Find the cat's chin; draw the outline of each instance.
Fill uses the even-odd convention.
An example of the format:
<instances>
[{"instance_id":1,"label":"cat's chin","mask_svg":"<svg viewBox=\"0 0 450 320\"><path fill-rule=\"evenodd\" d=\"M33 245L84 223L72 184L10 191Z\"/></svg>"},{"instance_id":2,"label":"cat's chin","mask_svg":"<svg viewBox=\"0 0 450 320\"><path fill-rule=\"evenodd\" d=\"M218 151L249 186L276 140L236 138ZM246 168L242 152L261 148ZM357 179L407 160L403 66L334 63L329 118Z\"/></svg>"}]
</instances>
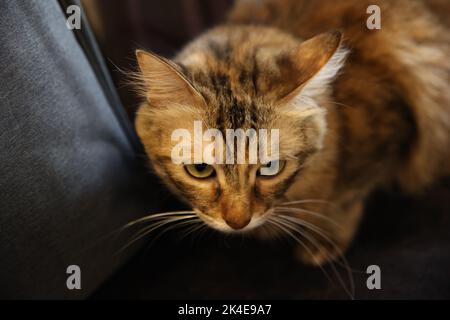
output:
<instances>
[{"instance_id":1,"label":"cat's chin","mask_svg":"<svg viewBox=\"0 0 450 320\"><path fill-rule=\"evenodd\" d=\"M199 211L194 209L198 217L207 225L213 229L221 232L231 234L246 233L254 231L260 227L264 224L266 220L265 215L261 217L253 217L248 225L241 229L235 229L229 226L225 221L213 218Z\"/></svg>"}]
</instances>

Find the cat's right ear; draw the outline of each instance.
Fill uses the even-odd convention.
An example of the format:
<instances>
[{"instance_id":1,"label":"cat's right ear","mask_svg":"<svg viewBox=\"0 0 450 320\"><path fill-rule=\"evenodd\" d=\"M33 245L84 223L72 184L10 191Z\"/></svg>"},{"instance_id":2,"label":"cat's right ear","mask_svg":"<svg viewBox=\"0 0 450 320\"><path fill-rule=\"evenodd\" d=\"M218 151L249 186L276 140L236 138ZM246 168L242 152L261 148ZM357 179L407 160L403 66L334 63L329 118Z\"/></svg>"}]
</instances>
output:
<instances>
[{"instance_id":1,"label":"cat's right ear","mask_svg":"<svg viewBox=\"0 0 450 320\"><path fill-rule=\"evenodd\" d=\"M139 77L142 83L144 93L151 106L164 108L174 104L197 106L196 105L205 103L202 96L194 87L186 77L182 74L177 65L166 59L155 54L146 52L141 50L136 50L136 56L141 73Z\"/></svg>"},{"instance_id":2,"label":"cat's right ear","mask_svg":"<svg viewBox=\"0 0 450 320\"><path fill-rule=\"evenodd\" d=\"M320 34L302 43L292 51L290 53L284 64L281 64L281 73L287 81L279 81L286 93L279 101L280 104L288 104L295 105L297 100L303 103L305 98L316 98L321 96L327 89L331 83L336 77L343 66L348 52L342 45L343 35L340 31L332 31Z\"/></svg>"}]
</instances>

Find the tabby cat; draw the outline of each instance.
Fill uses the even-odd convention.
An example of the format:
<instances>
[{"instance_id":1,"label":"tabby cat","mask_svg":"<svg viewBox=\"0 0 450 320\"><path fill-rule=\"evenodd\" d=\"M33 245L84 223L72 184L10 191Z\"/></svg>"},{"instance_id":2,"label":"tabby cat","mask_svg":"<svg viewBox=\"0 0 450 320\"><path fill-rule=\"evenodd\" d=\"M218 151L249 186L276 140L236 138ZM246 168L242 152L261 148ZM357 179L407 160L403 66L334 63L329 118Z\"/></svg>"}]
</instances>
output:
<instances>
[{"instance_id":1,"label":"tabby cat","mask_svg":"<svg viewBox=\"0 0 450 320\"><path fill-rule=\"evenodd\" d=\"M244 232L250 230L262 236L273 236L280 232L300 233L307 241L295 252L305 263L320 265L340 255L350 244L362 215L365 199L376 188L394 185L400 186L405 192L419 192L450 172L450 30L427 5L426 1L412 0L274 0L256 1L237 1L223 25L210 30L191 42L171 60L143 51L137 51L141 82L140 87L144 100L137 113L136 128L154 170L172 190L190 205L200 219L213 228L227 232ZM231 129L280 129L280 145L279 170L274 175L262 176L259 170L269 163L208 165L200 163L187 165L171 162L171 151L176 142L171 139L172 132L180 127L193 131L194 121L202 121L204 128ZM375 4L381 8L381 29L369 30L366 24L368 7Z\"/></svg>"}]
</instances>

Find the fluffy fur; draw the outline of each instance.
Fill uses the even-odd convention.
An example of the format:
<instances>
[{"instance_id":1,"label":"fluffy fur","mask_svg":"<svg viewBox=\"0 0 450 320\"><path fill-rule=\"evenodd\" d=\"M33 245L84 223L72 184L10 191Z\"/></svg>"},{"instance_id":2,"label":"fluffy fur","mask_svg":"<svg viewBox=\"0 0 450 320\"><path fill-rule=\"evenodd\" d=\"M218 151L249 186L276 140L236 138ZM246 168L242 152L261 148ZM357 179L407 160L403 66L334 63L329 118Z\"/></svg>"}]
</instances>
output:
<instances>
[{"instance_id":1,"label":"fluffy fur","mask_svg":"<svg viewBox=\"0 0 450 320\"><path fill-rule=\"evenodd\" d=\"M333 258L347 248L357 228L366 196L376 188L396 184L409 192L417 192L431 185L442 176L449 174L450 138L450 32L422 1L403 0L391 1L341 0L278 0L237 2L226 24L213 29L191 42L172 61L139 51L143 95L146 99L138 112L136 127L155 171L181 198L188 202L205 222L220 230L231 231L231 224L268 233L266 228L256 228L270 221L275 228L286 231L289 219L275 220L276 215L286 215L316 228L328 236L328 240L310 228L312 241L297 251L303 261L317 265ZM199 180L187 175L183 167L170 162L171 132L178 128L192 129L194 120L202 120L206 128L280 129L281 158L288 162L279 175L269 179L256 177L257 165L215 165L217 176L211 179ZM382 30L367 30L366 25L366 8L374 3L380 6L382 14Z\"/></svg>"}]
</instances>

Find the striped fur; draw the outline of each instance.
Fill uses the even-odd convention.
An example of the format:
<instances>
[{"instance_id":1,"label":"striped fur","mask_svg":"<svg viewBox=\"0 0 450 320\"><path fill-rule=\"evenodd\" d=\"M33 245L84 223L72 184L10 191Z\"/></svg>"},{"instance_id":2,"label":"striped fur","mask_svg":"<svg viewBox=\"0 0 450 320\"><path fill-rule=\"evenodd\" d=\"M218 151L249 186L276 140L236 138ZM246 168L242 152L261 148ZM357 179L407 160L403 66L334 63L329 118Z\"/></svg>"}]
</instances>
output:
<instances>
[{"instance_id":1,"label":"striped fur","mask_svg":"<svg viewBox=\"0 0 450 320\"><path fill-rule=\"evenodd\" d=\"M264 224L269 209L285 201L319 199L335 205L331 206L318 202L305 204L303 208L318 212L344 225L344 229L337 230L323 220L310 215L298 213L299 217L328 231L342 251L348 246L358 225L365 197L375 188L396 184L411 192L421 191L449 172L450 140L450 32L422 1L404 0L391 1L371 0L272 0L256 1L237 1L226 23L207 32L187 45L171 62L152 55L138 56L146 100L138 112L136 127L155 170L172 189L190 204L207 223L220 230L231 231L225 221L249 223L248 229ZM262 179L255 176L257 167L252 165L216 165L217 178L201 181L188 177L183 168L170 162L170 133L178 127L192 130L193 120L202 120L206 128L280 129L281 157L287 161L286 169L273 179ZM382 13L382 30L366 29L366 8L373 3L379 5ZM304 261L318 265L333 258L337 251L324 256L311 247L315 254L309 256L299 253Z\"/></svg>"}]
</instances>

